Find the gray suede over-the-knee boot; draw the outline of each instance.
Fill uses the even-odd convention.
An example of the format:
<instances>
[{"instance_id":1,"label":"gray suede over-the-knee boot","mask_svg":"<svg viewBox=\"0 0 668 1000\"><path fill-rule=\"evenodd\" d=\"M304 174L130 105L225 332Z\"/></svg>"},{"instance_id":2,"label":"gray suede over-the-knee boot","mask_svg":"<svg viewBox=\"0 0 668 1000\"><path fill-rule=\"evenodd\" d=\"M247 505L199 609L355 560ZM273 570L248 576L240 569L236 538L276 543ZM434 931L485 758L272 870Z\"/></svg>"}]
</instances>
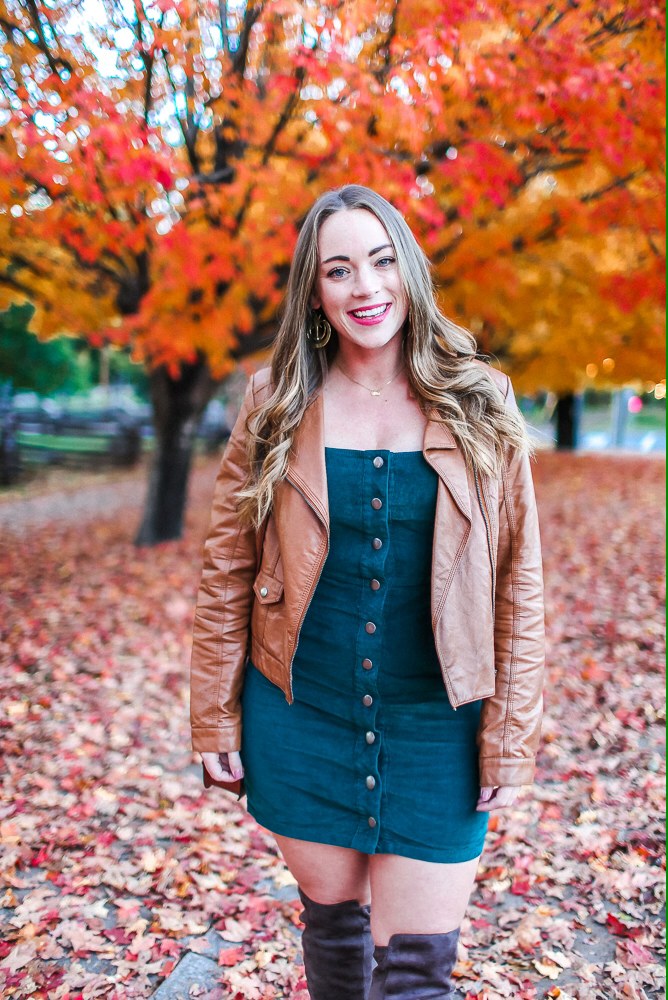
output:
<instances>
[{"instance_id":1,"label":"gray suede over-the-knee boot","mask_svg":"<svg viewBox=\"0 0 668 1000\"><path fill-rule=\"evenodd\" d=\"M311 1000L367 1000L371 979L373 944L370 928L370 908L354 899L332 904L321 904L311 900L300 888L299 893L304 909L301 918L303 923L302 946L306 976Z\"/></svg>"},{"instance_id":2,"label":"gray suede over-the-knee boot","mask_svg":"<svg viewBox=\"0 0 668 1000\"><path fill-rule=\"evenodd\" d=\"M453 1000L455 992L451 977L457 958L457 947L459 936L459 928L444 934L394 934L386 946L374 948L374 957L377 964L373 974L369 1000Z\"/></svg>"}]
</instances>

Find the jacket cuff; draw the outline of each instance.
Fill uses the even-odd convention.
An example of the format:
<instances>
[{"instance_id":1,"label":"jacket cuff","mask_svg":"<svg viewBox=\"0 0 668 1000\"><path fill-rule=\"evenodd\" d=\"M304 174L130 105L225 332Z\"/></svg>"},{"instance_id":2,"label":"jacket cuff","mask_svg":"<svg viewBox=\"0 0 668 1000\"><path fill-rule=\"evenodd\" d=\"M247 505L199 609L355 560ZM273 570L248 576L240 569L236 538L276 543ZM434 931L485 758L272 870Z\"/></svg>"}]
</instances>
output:
<instances>
[{"instance_id":1,"label":"jacket cuff","mask_svg":"<svg viewBox=\"0 0 668 1000\"><path fill-rule=\"evenodd\" d=\"M512 758L491 757L480 759L480 787L519 786L531 785L534 779L535 769L535 758Z\"/></svg>"},{"instance_id":2,"label":"jacket cuff","mask_svg":"<svg viewBox=\"0 0 668 1000\"><path fill-rule=\"evenodd\" d=\"M241 722L230 724L225 729L214 728L192 728L192 749L197 752L227 753L241 751Z\"/></svg>"}]
</instances>

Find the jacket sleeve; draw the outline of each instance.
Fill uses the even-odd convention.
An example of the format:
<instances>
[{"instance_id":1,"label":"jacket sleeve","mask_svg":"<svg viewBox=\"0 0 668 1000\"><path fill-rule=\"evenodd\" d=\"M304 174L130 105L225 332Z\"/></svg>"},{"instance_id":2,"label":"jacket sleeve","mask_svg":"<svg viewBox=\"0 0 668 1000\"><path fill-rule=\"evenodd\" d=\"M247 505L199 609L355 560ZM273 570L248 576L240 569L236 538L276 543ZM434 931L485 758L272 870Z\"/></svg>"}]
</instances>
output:
<instances>
[{"instance_id":1,"label":"jacket sleeve","mask_svg":"<svg viewBox=\"0 0 668 1000\"><path fill-rule=\"evenodd\" d=\"M203 566L195 611L190 676L190 713L193 749L200 752L237 752L241 746L240 697L248 648L250 619L257 559L255 530L240 524L236 510L236 492L244 483L248 469L245 426L247 415L254 405L254 375L249 381L241 408L225 449L215 486L209 531L204 547Z\"/></svg>"},{"instance_id":2,"label":"jacket sleeve","mask_svg":"<svg viewBox=\"0 0 668 1000\"><path fill-rule=\"evenodd\" d=\"M496 572L495 623L495 695L483 701L478 738L481 786L520 786L532 783L539 740L543 703L543 680L545 653L543 585L539 527L529 455L508 448L502 471L499 502L499 535ZM517 409L513 388L508 380L506 400L507 406Z\"/></svg>"}]
</instances>

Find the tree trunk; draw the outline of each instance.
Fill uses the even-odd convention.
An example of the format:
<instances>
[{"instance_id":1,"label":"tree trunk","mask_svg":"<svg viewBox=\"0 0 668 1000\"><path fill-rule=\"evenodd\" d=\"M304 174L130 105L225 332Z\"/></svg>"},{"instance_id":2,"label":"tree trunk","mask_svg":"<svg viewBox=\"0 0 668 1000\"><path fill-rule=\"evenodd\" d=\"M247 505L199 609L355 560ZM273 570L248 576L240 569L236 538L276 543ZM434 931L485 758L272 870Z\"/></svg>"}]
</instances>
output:
<instances>
[{"instance_id":1,"label":"tree trunk","mask_svg":"<svg viewBox=\"0 0 668 1000\"><path fill-rule=\"evenodd\" d=\"M182 365L178 379L172 379L164 365L154 370L149 375L155 434L155 450L153 455L143 519L134 544L147 546L181 538L189 474L199 420L218 383L212 377L205 361L201 359L190 365Z\"/></svg>"},{"instance_id":2,"label":"tree trunk","mask_svg":"<svg viewBox=\"0 0 668 1000\"><path fill-rule=\"evenodd\" d=\"M580 435L580 427L584 398L582 394L569 393L559 397L555 409L556 433L556 446L558 450L572 450L578 447Z\"/></svg>"}]
</instances>

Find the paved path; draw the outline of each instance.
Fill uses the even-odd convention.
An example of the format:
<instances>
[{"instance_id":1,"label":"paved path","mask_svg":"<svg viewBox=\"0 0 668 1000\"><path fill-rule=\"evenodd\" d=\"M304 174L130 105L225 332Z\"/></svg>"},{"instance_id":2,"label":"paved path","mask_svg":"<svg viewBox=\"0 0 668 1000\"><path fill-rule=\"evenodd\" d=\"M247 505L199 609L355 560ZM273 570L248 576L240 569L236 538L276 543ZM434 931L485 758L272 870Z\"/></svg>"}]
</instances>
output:
<instances>
[{"instance_id":1,"label":"paved path","mask_svg":"<svg viewBox=\"0 0 668 1000\"><path fill-rule=\"evenodd\" d=\"M0 532L22 533L33 527L44 526L54 521L69 523L78 522L85 523L101 516L112 516L121 511L131 512L131 516L138 520L146 492L146 471L141 468L130 471L95 475L91 473L68 474L61 478L62 486L58 487L58 479L40 483L27 484L23 489L16 488L0 495Z\"/></svg>"}]
</instances>

